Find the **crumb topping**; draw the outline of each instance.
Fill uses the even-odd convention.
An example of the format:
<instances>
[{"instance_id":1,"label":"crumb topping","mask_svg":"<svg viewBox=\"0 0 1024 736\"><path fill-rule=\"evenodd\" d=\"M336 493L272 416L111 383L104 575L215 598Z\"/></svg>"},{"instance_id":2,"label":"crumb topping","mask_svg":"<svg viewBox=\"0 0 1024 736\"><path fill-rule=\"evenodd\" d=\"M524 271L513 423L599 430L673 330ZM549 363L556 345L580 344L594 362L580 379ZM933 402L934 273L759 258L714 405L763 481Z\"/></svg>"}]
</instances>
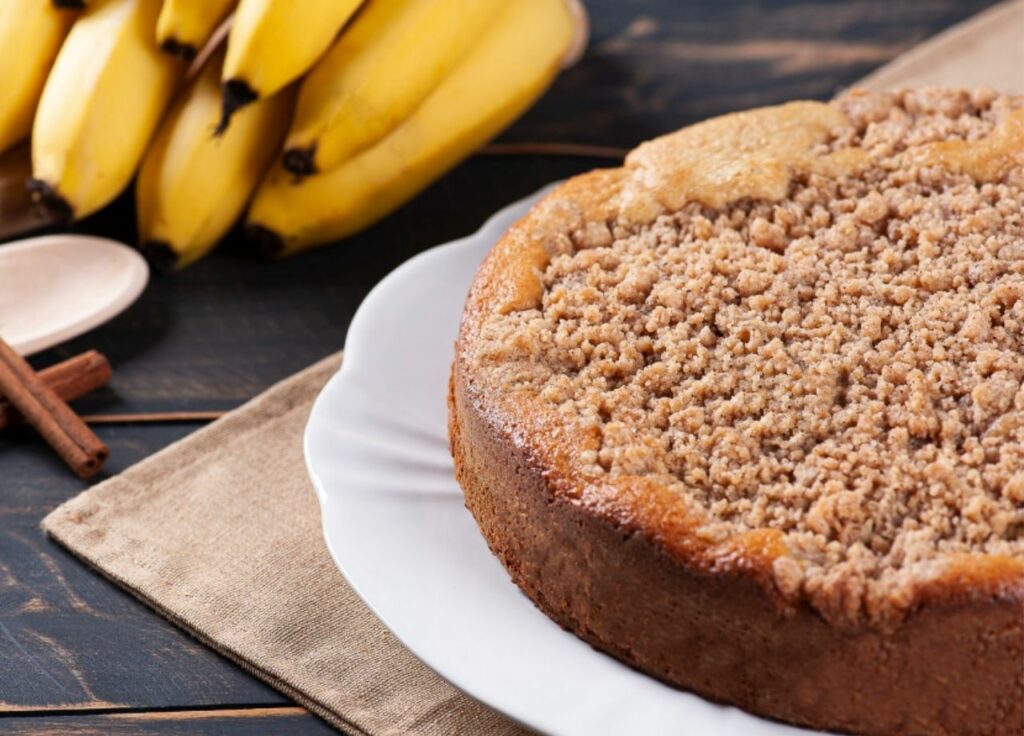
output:
<instances>
[{"instance_id":1,"label":"crumb topping","mask_svg":"<svg viewBox=\"0 0 1024 736\"><path fill-rule=\"evenodd\" d=\"M867 150L872 165L850 176L796 175L783 202L746 200L715 210L692 203L643 227L593 222L570 234L571 244L551 259L542 276L541 307L488 316L473 358L491 386L527 393L600 439L599 449L583 452L584 471L594 480L639 475L652 477L687 498L703 515L702 536L717 542L751 529L780 530L788 553L774 562L775 582L785 595L804 595L829 621L851 623L899 615L918 585L939 574L950 554L980 552L1024 558L1024 172L1015 167L998 181L984 182L934 166L896 166L898 153L932 141L982 139L1024 101L986 91L925 90L887 94L850 93L835 102L851 123L814 151L819 156L849 146Z\"/></svg>"}]
</instances>

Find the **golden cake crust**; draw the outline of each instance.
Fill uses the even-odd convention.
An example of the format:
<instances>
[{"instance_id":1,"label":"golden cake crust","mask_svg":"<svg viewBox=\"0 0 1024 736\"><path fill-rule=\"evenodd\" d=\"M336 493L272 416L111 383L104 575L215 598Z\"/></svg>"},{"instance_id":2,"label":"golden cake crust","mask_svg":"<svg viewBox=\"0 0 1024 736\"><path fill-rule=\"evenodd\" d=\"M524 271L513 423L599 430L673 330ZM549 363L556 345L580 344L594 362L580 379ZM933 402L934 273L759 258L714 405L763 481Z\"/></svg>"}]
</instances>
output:
<instances>
[{"instance_id":1,"label":"golden cake crust","mask_svg":"<svg viewBox=\"0 0 1024 736\"><path fill-rule=\"evenodd\" d=\"M779 528L745 526L725 536L703 534L707 513L653 474L590 473L587 459L600 449L601 438L593 426L570 421L531 391L500 386L479 361L489 322L497 316L539 309L545 295L543 275L553 259L585 245L607 247L612 230L645 227L694 203L715 212L742 201L784 202L798 177L842 178L879 165L862 145L831 146L849 124L850 105L873 105L870 96L854 93L844 104L800 102L717 118L639 146L620 169L596 171L570 180L551 193L505 235L483 263L470 290L458 340L449 397L451 442L459 483L489 545L527 595L553 619L597 647L662 680L767 716L808 726L870 734L1017 734L1024 726L1024 560L1011 554L945 553L940 570L909 589L911 593L877 615L828 606L797 585L786 585L787 538ZM930 141L887 154L887 166L946 169L982 182L1004 181L1024 168L1024 110L1017 107L976 138Z\"/></svg>"}]
</instances>

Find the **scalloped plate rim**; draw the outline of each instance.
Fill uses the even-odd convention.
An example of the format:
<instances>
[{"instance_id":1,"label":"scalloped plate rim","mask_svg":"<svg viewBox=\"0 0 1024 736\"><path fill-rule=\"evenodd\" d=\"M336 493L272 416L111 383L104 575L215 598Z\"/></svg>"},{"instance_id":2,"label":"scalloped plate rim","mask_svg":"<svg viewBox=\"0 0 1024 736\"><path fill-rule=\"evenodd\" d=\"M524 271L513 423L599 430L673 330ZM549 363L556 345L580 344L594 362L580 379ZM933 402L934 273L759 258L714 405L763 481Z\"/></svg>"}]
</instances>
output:
<instances>
[{"instance_id":1,"label":"scalloped plate rim","mask_svg":"<svg viewBox=\"0 0 1024 736\"><path fill-rule=\"evenodd\" d=\"M461 263L460 259L473 257L473 273L481 257L476 248L485 254L506 228L554 185L499 210L474 234L427 250L402 263L371 290L353 317L346 342L346 355L339 371L333 375L316 399L303 436L304 459L321 509L324 539L334 562L360 599L415 656L459 689L510 718L539 731L576 736L610 736L621 731L623 723L643 725L645 733L678 733L685 715L694 733L723 734L730 736L829 736L823 732L807 730L759 718L730 706L717 705L690 693L673 689L602 654L561 629L540 612L516 589L493 555L483 565L497 568L494 590L513 588L533 614L527 635L564 638L574 658L593 658L587 668L600 665L602 676L613 672L619 683L629 682L631 693L647 694L654 712L634 712L635 721L606 722L600 716L593 699L565 704L573 718L536 703L489 695L484 684L452 664L449 657L438 657L436 651L425 651L423 631L409 631L403 623L395 623L395 612L373 592L366 591L370 581L354 570L358 551L345 548L331 522L335 503L365 503L366 492L331 486L331 461L324 446L341 413L334 414L349 391L356 391L348 398L358 405L360 387L348 385L362 375L364 364L372 364L374 356L362 346L371 337L380 304L398 294L404 281L440 262ZM478 546L484 544L474 524ZM462 513L469 517L458 492ZM655 708L671 701L671 707ZM460 312L464 293L459 294Z\"/></svg>"}]
</instances>

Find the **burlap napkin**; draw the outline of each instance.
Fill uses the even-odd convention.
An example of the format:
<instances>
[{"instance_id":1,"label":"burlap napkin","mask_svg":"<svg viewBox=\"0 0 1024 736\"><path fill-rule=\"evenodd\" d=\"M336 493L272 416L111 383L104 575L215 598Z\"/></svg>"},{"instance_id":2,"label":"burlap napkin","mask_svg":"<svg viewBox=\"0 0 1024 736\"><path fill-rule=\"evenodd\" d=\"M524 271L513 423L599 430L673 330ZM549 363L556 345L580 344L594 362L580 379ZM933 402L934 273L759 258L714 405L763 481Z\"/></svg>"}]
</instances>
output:
<instances>
[{"instance_id":1,"label":"burlap napkin","mask_svg":"<svg viewBox=\"0 0 1024 736\"><path fill-rule=\"evenodd\" d=\"M1013 0L995 6L955 26L910 50L862 80L859 85L878 90L907 86L939 85L958 87L986 86L1005 92L1024 93L1024 0Z\"/></svg>"},{"instance_id":2,"label":"burlap napkin","mask_svg":"<svg viewBox=\"0 0 1024 736\"><path fill-rule=\"evenodd\" d=\"M404 648L356 596L335 567L323 542L318 506L306 473L302 453L302 435L314 399L341 362L336 355L286 380L238 410L58 508L43 521L45 530L78 556L194 636L346 732L373 735L523 734L527 731L455 689Z\"/></svg>"},{"instance_id":3,"label":"burlap napkin","mask_svg":"<svg viewBox=\"0 0 1024 736\"><path fill-rule=\"evenodd\" d=\"M60 507L44 520L45 530L76 554L193 635L345 731L362 734L523 734L524 729L462 694L422 664L393 637L352 592L331 561L322 541L318 508L305 472L301 438L314 397L340 363L335 356L285 381L232 414ZM1024 1L1019 0L993 9L927 43L867 78L864 83L874 88L934 83L981 85L1024 92Z\"/></svg>"}]
</instances>

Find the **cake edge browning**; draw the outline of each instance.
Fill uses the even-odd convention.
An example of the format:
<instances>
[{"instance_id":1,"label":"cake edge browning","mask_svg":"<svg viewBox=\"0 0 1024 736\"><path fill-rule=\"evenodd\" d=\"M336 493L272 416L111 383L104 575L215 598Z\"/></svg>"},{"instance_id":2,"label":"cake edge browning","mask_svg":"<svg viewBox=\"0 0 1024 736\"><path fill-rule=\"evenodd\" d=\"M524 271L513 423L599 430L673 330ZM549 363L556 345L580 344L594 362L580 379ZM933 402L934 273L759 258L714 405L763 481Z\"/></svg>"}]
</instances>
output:
<instances>
[{"instance_id":1,"label":"cake edge browning","mask_svg":"<svg viewBox=\"0 0 1024 736\"><path fill-rule=\"evenodd\" d=\"M626 519L616 518L553 489L551 469L544 470L528 446L516 440L516 419L488 410L458 362L451 376L449 433L458 482L487 543L520 588L550 619L596 648L661 681L762 716L799 725L877 736L961 735L1011 736L1024 721L1024 622L1020 586L1008 587L991 576L978 588L977 570L930 589L927 597L892 632L867 628L852 633L830 625L806 605L784 605L764 587L769 571L756 563L722 573L684 562Z\"/></svg>"}]
</instances>

